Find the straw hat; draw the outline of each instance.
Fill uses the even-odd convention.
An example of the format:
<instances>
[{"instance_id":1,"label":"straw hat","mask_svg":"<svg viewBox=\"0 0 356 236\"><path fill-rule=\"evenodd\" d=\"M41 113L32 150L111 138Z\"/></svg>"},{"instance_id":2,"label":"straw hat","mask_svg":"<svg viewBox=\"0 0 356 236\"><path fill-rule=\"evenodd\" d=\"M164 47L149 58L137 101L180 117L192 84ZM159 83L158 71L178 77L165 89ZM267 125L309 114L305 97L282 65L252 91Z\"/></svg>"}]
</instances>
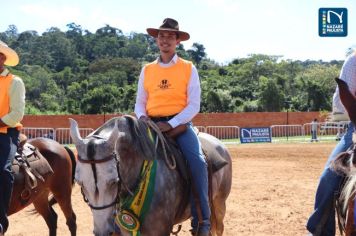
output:
<instances>
[{"instance_id":1,"label":"straw hat","mask_svg":"<svg viewBox=\"0 0 356 236\"><path fill-rule=\"evenodd\" d=\"M0 40L0 53L4 54L6 58L4 64L8 66L15 66L19 63L19 59L18 55L13 49L9 48L7 44L6 44Z\"/></svg>"},{"instance_id":2,"label":"straw hat","mask_svg":"<svg viewBox=\"0 0 356 236\"><path fill-rule=\"evenodd\" d=\"M158 28L147 28L146 30L148 34L155 38L157 38L159 30L160 31L166 31L177 32L181 41L185 41L189 39L190 37L189 33L182 31L179 30L179 25L177 21L173 19L169 18L165 18L161 26Z\"/></svg>"}]
</instances>

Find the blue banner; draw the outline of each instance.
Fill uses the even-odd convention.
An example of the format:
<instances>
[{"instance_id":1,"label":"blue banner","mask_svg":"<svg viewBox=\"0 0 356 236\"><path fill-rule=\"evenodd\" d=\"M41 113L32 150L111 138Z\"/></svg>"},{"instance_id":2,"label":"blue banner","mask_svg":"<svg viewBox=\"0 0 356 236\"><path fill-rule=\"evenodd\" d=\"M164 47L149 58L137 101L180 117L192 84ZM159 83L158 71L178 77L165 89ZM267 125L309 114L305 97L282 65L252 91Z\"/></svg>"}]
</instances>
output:
<instances>
[{"instance_id":1,"label":"blue banner","mask_svg":"<svg viewBox=\"0 0 356 236\"><path fill-rule=\"evenodd\" d=\"M346 8L320 8L319 11L319 36L322 37L346 37L348 33L347 29L348 27L348 18L347 13L348 13Z\"/></svg>"},{"instance_id":2,"label":"blue banner","mask_svg":"<svg viewBox=\"0 0 356 236\"><path fill-rule=\"evenodd\" d=\"M271 131L270 127L257 127L255 128L240 128L240 142L243 143L247 143L266 142L271 142Z\"/></svg>"}]
</instances>

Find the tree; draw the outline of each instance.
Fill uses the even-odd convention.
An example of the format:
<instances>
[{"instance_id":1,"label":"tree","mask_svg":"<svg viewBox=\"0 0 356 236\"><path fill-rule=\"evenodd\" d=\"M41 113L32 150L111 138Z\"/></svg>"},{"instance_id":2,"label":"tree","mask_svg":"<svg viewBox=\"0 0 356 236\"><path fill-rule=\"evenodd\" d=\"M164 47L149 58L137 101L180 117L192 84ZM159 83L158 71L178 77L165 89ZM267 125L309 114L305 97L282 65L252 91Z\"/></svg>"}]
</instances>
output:
<instances>
[{"instance_id":1,"label":"tree","mask_svg":"<svg viewBox=\"0 0 356 236\"><path fill-rule=\"evenodd\" d=\"M7 30L3 33L5 33L6 41L6 43L12 47L12 43L16 41L18 37L18 30L16 26L12 24L10 25L9 25Z\"/></svg>"},{"instance_id":2,"label":"tree","mask_svg":"<svg viewBox=\"0 0 356 236\"><path fill-rule=\"evenodd\" d=\"M284 100L284 96L281 89L278 86L275 80L273 79L269 79L261 75L260 80L260 92L258 101L258 105L262 108L263 111L274 112L282 111L281 110Z\"/></svg>"},{"instance_id":3,"label":"tree","mask_svg":"<svg viewBox=\"0 0 356 236\"><path fill-rule=\"evenodd\" d=\"M188 52L190 56L196 65L199 66L201 61L206 57L205 48L202 44L197 43L193 43L192 48L193 49L188 50Z\"/></svg>"}]
</instances>

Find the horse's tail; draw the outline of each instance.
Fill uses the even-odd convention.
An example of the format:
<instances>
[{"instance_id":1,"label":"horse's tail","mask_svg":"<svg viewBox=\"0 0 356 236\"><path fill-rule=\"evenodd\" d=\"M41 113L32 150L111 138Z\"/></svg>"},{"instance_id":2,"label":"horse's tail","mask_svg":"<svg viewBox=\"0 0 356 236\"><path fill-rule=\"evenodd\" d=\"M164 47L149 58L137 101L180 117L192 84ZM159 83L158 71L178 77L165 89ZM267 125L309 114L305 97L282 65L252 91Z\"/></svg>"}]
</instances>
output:
<instances>
[{"instance_id":1,"label":"horse's tail","mask_svg":"<svg viewBox=\"0 0 356 236\"><path fill-rule=\"evenodd\" d=\"M72 184L74 187L75 181L74 182L75 177L76 161L76 158L73 152L68 146L64 146L64 147L67 151L70 157L72 164Z\"/></svg>"},{"instance_id":2,"label":"horse's tail","mask_svg":"<svg viewBox=\"0 0 356 236\"><path fill-rule=\"evenodd\" d=\"M64 147L68 153L70 157L72 164L72 187L73 187L75 183L74 181L76 165L76 160L75 156L73 152L69 147L65 146ZM49 205L52 206L57 203L57 201L52 194L49 199Z\"/></svg>"}]
</instances>

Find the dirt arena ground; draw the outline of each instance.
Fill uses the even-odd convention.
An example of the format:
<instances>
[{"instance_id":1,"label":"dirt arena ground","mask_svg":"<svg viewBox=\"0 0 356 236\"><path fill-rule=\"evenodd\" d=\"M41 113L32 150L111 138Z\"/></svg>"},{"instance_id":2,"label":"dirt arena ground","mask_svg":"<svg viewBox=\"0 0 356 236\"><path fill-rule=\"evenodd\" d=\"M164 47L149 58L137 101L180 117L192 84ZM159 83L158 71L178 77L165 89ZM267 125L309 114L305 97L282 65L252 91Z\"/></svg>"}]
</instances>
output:
<instances>
[{"instance_id":1,"label":"dirt arena ground","mask_svg":"<svg viewBox=\"0 0 356 236\"><path fill-rule=\"evenodd\" d=\"M227 204L227 213L225 219L225 235L230 236L272 235L289 236L306 235L306 231L304 226L309 215L312 211L315 191L319 177L328 155L337 143L313 143L295 144L242 144L228 146L233 158L233 185ZM16 214L10 217L10 228L6 236L48 235L47 228L43 219L39 216L29 215L26 209ZM75 186L73 193L73 204L77 219L78 228L77 235L92 235L92 220L90 211L83 201L78 186ZM55 211L59 214L58 231L59 236L70 235L65 222L63 215L56 205ZM187 221L179 235L188 236L189 225ZM27 209L32 209L31 205Z\"/></svg>"}]
</instances>

